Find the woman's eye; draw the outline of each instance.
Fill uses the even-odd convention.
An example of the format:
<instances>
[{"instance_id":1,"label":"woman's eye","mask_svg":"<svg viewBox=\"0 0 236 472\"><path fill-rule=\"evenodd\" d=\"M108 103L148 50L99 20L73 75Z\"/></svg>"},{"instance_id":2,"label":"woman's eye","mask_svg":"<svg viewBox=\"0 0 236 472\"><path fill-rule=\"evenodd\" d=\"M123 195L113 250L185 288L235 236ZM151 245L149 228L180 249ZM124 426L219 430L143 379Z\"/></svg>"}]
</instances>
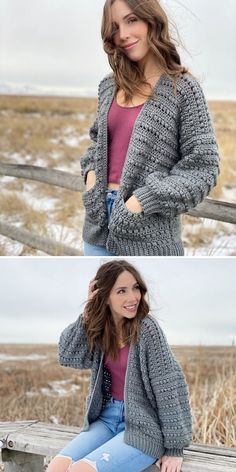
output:
<instances>
[{"instance_id":1,"label":"woman's eye","mask_svg":"<svg viewBox=\"0 0 236 472\"><path fill-rule=\"evenodd\" d=\"M128 22L134 23L133 22L137 21L137 18L129 18Z\"/></svg>"},{"instance_id":2,"label":"woman's eye","mask_svg":"<svg viewBox=\"0 0 236 472\"><path fill-rule=\"evenodd\" d=\"M122 289L120 290L116 293L121 294L125 292L126 291Z\"/></svg>"}]
</instances>

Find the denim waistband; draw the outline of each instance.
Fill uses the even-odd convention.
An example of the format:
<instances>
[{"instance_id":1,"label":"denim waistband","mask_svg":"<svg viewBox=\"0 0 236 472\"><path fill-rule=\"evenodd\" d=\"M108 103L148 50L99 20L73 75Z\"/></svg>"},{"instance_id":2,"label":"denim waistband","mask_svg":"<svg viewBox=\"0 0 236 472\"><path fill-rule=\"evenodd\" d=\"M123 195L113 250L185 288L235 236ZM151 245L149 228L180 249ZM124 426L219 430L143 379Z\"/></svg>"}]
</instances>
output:
<instances>
[{"instance_id":1,"label":"denim waistband","mask_svg":"<svg viewBox=\"0 0 236 472\"><path fill-rule=\"evenodd\" d=\"M124 404L124 400L120 400L114 399L112 396L109 400L109 402L120 404Z\"/></svg>"},{"instance_id":2,"label":"denim waistband","mask_svg":"<svg viewBox=\"0 0 236 472\"><path fill-rule=\"evenodd\" d=\"M110 188L106 189L106 193L109 195L116 196L118 194L119 190L120 189L108 189Z\"/></svg>"}]
</instances>

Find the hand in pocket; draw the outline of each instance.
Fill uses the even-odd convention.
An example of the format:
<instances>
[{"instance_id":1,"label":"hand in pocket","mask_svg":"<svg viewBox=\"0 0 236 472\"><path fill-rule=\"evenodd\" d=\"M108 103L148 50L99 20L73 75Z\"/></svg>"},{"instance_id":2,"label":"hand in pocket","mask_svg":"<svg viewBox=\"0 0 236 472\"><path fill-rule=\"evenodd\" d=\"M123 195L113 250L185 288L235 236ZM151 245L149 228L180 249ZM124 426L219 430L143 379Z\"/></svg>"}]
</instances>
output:
<instances>
[{"instance_id":1,"label":"hand in pocket","mask_svg":"<svg viewBox=\"0 0 236 472\"><path fill-rule=\"evenodd\" d=\"M140 213L144 210L143 209L137 198L133 195L125 202L126 209L127 208L130 212L135 213Z\"/></svg>"},{"instance_id":2,"label":"hand in pocket","mask_svg":"<svg viewBox=\"0 0 236 472\"><path fill-rule=\"evenodd\" d=\"M87 174L86 183L86 191L89 191L90 190L95 186L96 182L96 175L94 170L90 170Z\"/></svg>"}]
</instances>

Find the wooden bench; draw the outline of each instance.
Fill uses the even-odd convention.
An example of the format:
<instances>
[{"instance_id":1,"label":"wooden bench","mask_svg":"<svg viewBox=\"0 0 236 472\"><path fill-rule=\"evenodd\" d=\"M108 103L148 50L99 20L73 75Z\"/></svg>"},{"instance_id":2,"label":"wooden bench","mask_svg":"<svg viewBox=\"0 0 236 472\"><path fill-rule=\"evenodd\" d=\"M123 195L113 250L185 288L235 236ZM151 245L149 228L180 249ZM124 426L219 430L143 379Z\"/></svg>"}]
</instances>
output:
<instances>
[{"instance_id":1,"label":"wooden bench","mask_svg":"<svg viewBox=\"0 0 236 472\"><path fill-rule=\"evenodd\" d=\"M5 472L42 472L44 469L44 460L45 456L53 457L60 450L77 434L80 432L80 428L62 425L48 424L36 421L17 421L15 422L0 422L0 445L3 464ZM198 444L194 444L184 450L184 460L182 470L184 472L223 472L236 471L236 448L229 448ZM147 472L157 472L158 468L154 465L144 470Z\"/></svg>"}]
</instances>

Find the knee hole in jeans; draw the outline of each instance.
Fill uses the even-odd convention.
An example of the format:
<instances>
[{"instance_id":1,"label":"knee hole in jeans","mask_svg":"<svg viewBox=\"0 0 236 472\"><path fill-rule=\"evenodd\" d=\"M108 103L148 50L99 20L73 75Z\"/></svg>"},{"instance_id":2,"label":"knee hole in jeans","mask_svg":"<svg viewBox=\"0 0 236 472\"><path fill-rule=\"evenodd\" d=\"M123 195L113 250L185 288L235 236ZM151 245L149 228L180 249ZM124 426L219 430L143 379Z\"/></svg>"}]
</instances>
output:
<instances>
[{"instance_id":1,"label":"knee hole in jeans","mask_svg":"<svg viewBox=\"0 0 236 472\"><path fill-rule=\"evenodd\" d=\"M83 462L87 463L93 467L96 472L98 472L97 469L96 462L94 461L92 461L88 459L80 459L80 460L74 463L71 468L70 467L71 472L73 471L73 466L77 465L75 464L83 463Z\"/></svg>"}]
</instances>

